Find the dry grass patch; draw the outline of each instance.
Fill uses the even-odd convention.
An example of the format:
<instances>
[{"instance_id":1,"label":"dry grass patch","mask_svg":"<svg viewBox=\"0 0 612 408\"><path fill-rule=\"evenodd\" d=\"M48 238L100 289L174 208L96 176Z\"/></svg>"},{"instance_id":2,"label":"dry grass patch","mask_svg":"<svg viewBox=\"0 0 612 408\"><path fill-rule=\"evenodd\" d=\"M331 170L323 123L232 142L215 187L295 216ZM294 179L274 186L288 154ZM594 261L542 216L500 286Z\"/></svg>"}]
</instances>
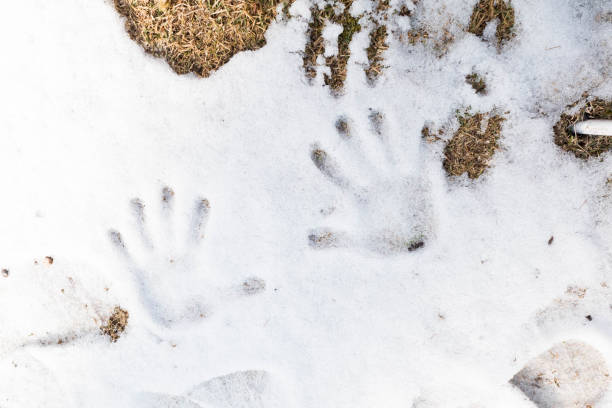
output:
<instances>
[{"instance_id":1,"label":"dry grass patch","mask_svg":"<svg viewBox=\"0 0 612 408\"><path fill-rule=\"evenodd\" d=\"M109 336L112 342L116 342L124 331L127 325L129 317L129 313L125 310L118 306L116 306L113 311L106 324L100 327L102 333Z\"/></svg>"},{"instance_id":2,"label":"dry grass patch","mask_svg":"<svg viewBox=\"0 0 612 408\"><path fill-rule=\"evenodd\" d=\"M466 76L466 82L470 85L471 85L474 90L477 94L485 95L487 92L486 86L486 82L484 80L479 74L475 73L472 73Z\"/></svg>"},{"instance_id":3,"label":"dry grass patch","mask_svg":"<svg viewBox=\"0 0 612 408\"><path fill-rule=\"evenodd\" d=\"M366 51L369 63L368 67L366 69L366 75L370 83L374 83L378 77L382 74L384 57L383 54L388 48L388 44L386 42L388 33L387 32L387 26L379 24L370 34L370 44Z\"/></svg>"},{"instance_id":4,"label":"dry grass patch","mask_svg":"<svg viewBox=\"0 0 612 408\"><path fill-rule=\"evenodd\" d=\"M165 58L174 71L180 74L193 72L201 76L206 77L230 60L232 56L241 51L258 49L265 45L265 32L276 16L276 7L282 3L289 4L292 0L155 0L114 0L116 9L126 18L126 30L132 39L137 42L149 53L157 57Z\"/></svg>"},{"instance_id":5,"label":"dry grass patch","mask_svg":"<svg viewBox=\"0 0 612 408\"><path fill-rule=\"evenodd\" d=\"M498 143L505 118L500 115L491 113L487 114L480 113L474 114L465 113L456 115L460 125L451 140L447 142L444 151L445 158L442 164L449 175L458 176L467 173L470 179L475 179L482 175L487 168L495 152L499 147Z\"/></svg>"},{"instance_id":6,"label":"dry grass patch","mask_svg":"<svg viewBox=\"0 0 612 408\"><path fill-rule=\"evenodd\" d=\"M401 6L398 12L398 15L401 16L407 16L407 17L411 16L412 12L405 4Z\"/></svg>"},{"instance_id":7,"label":"dry grass patch","mask_svg":"<svg viewBox=\"0 0 612 408\"><path fill-rule=\"evenodd\" d=\"M423 28L419 28L417 29L413 29L405 33L399 35L400 40L411 45L414 45L419 43L424 44L428 41L430 35L428 31Z\"/></svg>"},{"instance_id":8,"label":"dry grass patch","mask_svg":"<svg viewBox=\"0 0 612 408\"><path fill-rule=\"evenodd\" d=\"M308 27L308 33L307 31L308 40L305 47L303 58L303 65L307 79L315 79L317 72L317 60L320 55L322 55L325 49L323 36L322 35L326 20L330 18L334 13L332 7L328 5L325 9L322 10L315 6L316 7L311 8L311 20Z\"/></svg>"},{"instance_id":9,"label":"dry grass patch","mask_svg":"<svg viewBox=\"0 0 612 408\"><path fill-rule=\"evenodd\" d=\"M605 100L596 98L586 102L584 106L574 114L563 113L554 127L554 142L565 151L574 153L576 157L587 160L592 157L596 157L608 151L612 150L612 138L608 137L584 135L574 133L571 128L575 123L585 120L592 119L612 119L612 100Z\"/></svg>"},{"instance_id":10,"label":"dry grass patch","mask_svg":"<svg viewBox=\"0 0 612 408\"><path fill-rule=\"evenodd\" d=\"M510 1L500 0L480 0L475 6L472 13L468 29L469 32L481 37L488 23L495 20L499 20L496 31L497 42L500 47L514 36L515 13Z\"/></svg>"},{"instance_id":11,"label":"dry grass patch","mask_svg":"<svg viewBox=\"0 0 612 408\"><path fill-rule=\"evenodd\" d=\"M323 9L320 9L316 6L311 9L311 19L308 30L308 40L305 47L303 59L303 65L305 72L307 78L312 79L317 76L317 58L324 53L325 49L324 39L322 35L327 20L341 25L343 29L338 38L338 51L336 55L327 57L325 63L330 68L331 74L324 74L324 82L331 88L333 93L340 94L347 76L347 67L350 56L350 44L355 33L359 32L361 28L359 21L362 16L354 17L350 14L350 10L353 0L339 0L335 5L340 4L343 8L342 13L336 13L333 6L329 4Z\"/></svg>"},{"instance_id":12,"label":"dry grass patch","mask_svg":"<svg viewBox=\"0 0 612 408\"><path fill-rule=\"evenodd\" d=\"M332 16L332 21L342 26L343 30L338 37L338 54L326 58L326 65L331 69L331 74L325 74L324 79L325 84L329 86L335 94L341 93L347 74L347 67L350 56L350 44L355 33L359 32L362 29L359 23L360 17L354 17L350 14L350 10L353 0L340 0L344 7L342 14Z\"/></svg>"}]
</instances>

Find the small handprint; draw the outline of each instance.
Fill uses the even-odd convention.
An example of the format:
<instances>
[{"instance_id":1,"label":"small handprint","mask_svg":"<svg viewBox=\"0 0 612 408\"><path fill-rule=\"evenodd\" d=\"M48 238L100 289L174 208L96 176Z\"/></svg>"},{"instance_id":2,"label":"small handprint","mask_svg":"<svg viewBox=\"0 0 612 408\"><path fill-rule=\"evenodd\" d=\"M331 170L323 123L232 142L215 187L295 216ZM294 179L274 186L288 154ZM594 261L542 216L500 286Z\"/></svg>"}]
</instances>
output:
<instances>
[{"instance_id":1,"label":"small handprint","mask_svg":"<svg viewBox=\"0 0 612 408\"><path fill-rule=\"evenodd\" d=\"M369 132L375 140L373 151L366 150L353 133L351 122L345 118L340 118L335 125L341 138L347 143L356 163L347 163L346 167L359 170L367 174L362 184L360 176L350 176L342 171L339 163L318 145L314 145L311 154L312 161L323 175L351 199L352 207L358 220L356 231L345 231L327 228L319 228L312 231L309 236L310 245L315 248L344 247L363 247L384 254L410 252L425 246L425 241L432 233L431 222L432 210L429 198L429 187L421 174L415 174L414 168L402 165L386 135L384 115L380 112L372 111L369 116L370 128ZM334 213L333 209L325 213Z\"/></svg>"},{"instance_id":2,"label":"small handprint","mask_svg":"<svg viewBox=\"0 0 612 408\"><path fill-rule=\"evenodd\" d=\"M145 214L145 203L139 199L133 199L130 204L135 220L135 235L138 235L141 243L139 250L135 251L128 247L121 233L112 229L109 235L134 277L139 287L143 303L157 323L168 326L183 320L192 320L205 317L211 313L212 304L236 296L257 294L265 289L265 283L261 278L247 277L240 283L226 282L225 277L213 276L204 267L200 249L205 233L205 229L210 213L210 202L204 198L196 199L192 210L185 239L183 243L174 241L174 210L175 192L166 186L162 191L160 203L161 209L160 237L156 241L151 237L150 224Z\"/></svg>"}]
</instances>

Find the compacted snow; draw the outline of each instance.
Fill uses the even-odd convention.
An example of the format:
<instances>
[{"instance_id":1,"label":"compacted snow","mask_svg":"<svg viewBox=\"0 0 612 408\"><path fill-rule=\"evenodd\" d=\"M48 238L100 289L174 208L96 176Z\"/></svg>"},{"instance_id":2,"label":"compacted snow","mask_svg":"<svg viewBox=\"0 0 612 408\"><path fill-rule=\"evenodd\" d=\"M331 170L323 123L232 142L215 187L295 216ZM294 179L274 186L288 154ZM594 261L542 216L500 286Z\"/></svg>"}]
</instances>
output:
<instances>
[{"instance_id":1,"label":"compacted snow","mask_svg":"<svg viewBox=\"0 0 612 408\"><path fill-rule=\"evenodd\" d=\"M420 23L434 28L450 23L455 40L441 58L427 44L406 45L391 37L382 78L372 87L364 75L368 30L355 34L344 95L333 97L319 75L311 84L304 76L302 60L311 1L295 0L291 19L271 25L264 49L239 54L208 79L175 75L163 60L146 55L129 37L110 0L58 0L51 2L16 1L4 3L0 164L1 209L0 264L8 276L0 278L0 407L352 407L535 407L534 403L510 380L530 362L564 340L591 346L610 368L612 361L612 205L608 179L612 174L611 153L584 162L554 145L552 127L563 110L585 93L611 99L612 25L605 17L612 9L610 0L514 0L517 36L499 51L494 43L465 32L475 0L425 0L422 14L394 22L400 31ZM420 136L422 127L456 129L455 111L470 107L475 111L506 111L500 148L486 173L477 180L447 177L442 166L443 143L425 143ZM116 305L130 312L128 325L115 344L98 330ZM473 70L487 77L488 94L480 97L464 80ZM351 138L344 138L335 128L339 117L351 123ZM412 252L396 249L417 236L426 243ZM312 153L322 148L334 166L321 166ZM338 27L330 26L323 35L333 49ZM355 13L373 8L368 0L354 2ZM594 406L612 407L611 390Z\"/></svg>"}]
</instances>

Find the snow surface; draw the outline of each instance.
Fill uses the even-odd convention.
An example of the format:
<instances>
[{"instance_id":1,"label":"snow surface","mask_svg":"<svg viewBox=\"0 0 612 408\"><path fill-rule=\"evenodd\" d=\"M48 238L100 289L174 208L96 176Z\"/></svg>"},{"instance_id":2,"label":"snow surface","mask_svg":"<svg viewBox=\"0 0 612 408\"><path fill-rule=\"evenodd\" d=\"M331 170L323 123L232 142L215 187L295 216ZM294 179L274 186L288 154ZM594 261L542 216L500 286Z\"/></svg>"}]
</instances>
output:
<instances>
[{"instance_id":1,"label":"snow surface","mask_svg":"<svg viewBox=\"0 0 612 408\"><path fill-rule=\"evenodd\" d=\"M509 381L527 362L561 340L578 339L598 349L612 365L612 206L605 182L612 172L612 154L585 163L554 146L551 129L564 107L585 92L611 99L612 25L595 17L612 9L610 0L512 0L517 13L517 36L499 54L494 44L461 31L475 4L474 0L428 0L418 19L434 29L450 22L456 40L440 60L427 45L405 46L392 39L386 55L387 71L373 88L364 76L368 32L355 34L344 97L336 98L319 82L308 84L301 67L310 2L299 0L292 6L293 19L270 26L267 47L238 55L208 79L175 75L164 61L148 56L128 37L110 1L58 0L51 2L14 1L3 4L2 112L0 116L0 189L4 192L0 217L0 267L11 270L8 278L0 277L0 407L488 407L534 407ZM454 110L465 108L508 111L499 152L485 176L475 181L447 179L441 165L441 145L423 144L419 133L425 123L453 128ZM417 191L413 211L431 237L424 248L410 253L390 253L363 244L381 222L407 232L412 226L391 218L405 211L406 197ZM314 144L323 147L371 197L362 202L320 173L309 157ZM309 245L308 232L320 226L353 233L357 241L342 248L314 249ZM116 344L96 332L101 320L117 304L130 312L128 328ZM211 205L202 240L195 249L183 240L192 234L194 202L205 197ZM139 245L139 227L129 200L143 200L150 237L162 239L149 248ZM373 135L367 120L371 109L385 114L384 145ZM489 93L477 96L463 78L474 70L486 76ZM339 137L334 126L339 115L351 119L357 135L349 142ZM127 250L140 261L133 268L109 237L109 229L120 231ZM161 196L166 185L176 192L172 211L164 213ZM265 281L265 290L244 294L243 281L254 278ZM611 391L597 406L612 407ZM587 288L585 296L576 296L568 287ZM135 268L159 279L136 278ZM371 8L367 0L359 0L354 10Z\"/></svg>"}]
</instances>

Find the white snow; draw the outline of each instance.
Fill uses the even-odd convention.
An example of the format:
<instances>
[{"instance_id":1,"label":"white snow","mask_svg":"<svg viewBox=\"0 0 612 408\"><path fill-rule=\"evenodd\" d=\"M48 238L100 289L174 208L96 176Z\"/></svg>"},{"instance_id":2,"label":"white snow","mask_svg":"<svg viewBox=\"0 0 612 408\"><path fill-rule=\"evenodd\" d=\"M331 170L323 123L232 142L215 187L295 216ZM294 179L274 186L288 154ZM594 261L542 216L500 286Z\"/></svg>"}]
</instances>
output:
<instances>
[{"instance_id":1,"label":"white snow","mask_svg":"<svg viewBox=\"0 0 612 408\"><path fill-rule=\"evenodd\" d=\"M0 189L3 193L0 215L0 267L10 270L8 278L0 277L0 406L5 407L250 407L514 407L535 406L509 380L533 358L563 340L580 340L599 350L612 368L612 207L606 181L612 173L612 154L585 163L554 145L552 128L560 113L584 92L611 99L612 24L596 17L611 10L610 0L512 0L517 13L517 37L498 52L496 44L463 32L475 0L432 0L419 19L430 28L449 26L456 39L443 58L424 45L407 46L391 39L384 76L372 88L363 74L368 33L355 35L344 96L336 98L319 81L310 86L301 67L310 1L297 0L291 9L298 16L270 27L264 49L239 54L208 79L175 75L164 61L147 55L129 38L110 0L58 0L51 2L14 1L3 4L2 112L0 116ZM442 144L424 144L420 135L424 123L455 128L454 111L469 106L483 112L495 108L507 113L501 144L490 169L478 181L448 179L442 167ZM422 227L428 237L425 247L413 252L393 252L371 243L380 228L402 235ZM366 198L338 186L316 168L310 156L314 144L326 150ZM130 312L128 328L116 344L98 334L99 321L118 304ZM341 248L316 249L309 246L308 233L321 226L352 234L356 240ZM265 372L265 393L244 380L227 380L236 386L204 388L220 395L191 399L198 386L243 372ZM210 212L200 245L185 244L197 199L210 201ZM153 247L140 249L138 226L129 202L141 198ZM464 79L473 69L486 77L489 93L478 97ZM135 268L108 237L110 229L120 231L127 250L138 262ZM340 115L350 119L356 136L343 140L333 126ZM385 114L382 136L373 132L367 119L372 110ZM175 191L173 211L165 215L160 200L166 185ZM253 277L265 281L265 290L244 294L243 282ZM565 291L573 286L588 289L583 299ZM596 407L612 407L611 390ZM54 257L53 265L43 263L45 255ZM64 337L75 338L62 344L51 344Z\"/></svg>"}]
</instances>

